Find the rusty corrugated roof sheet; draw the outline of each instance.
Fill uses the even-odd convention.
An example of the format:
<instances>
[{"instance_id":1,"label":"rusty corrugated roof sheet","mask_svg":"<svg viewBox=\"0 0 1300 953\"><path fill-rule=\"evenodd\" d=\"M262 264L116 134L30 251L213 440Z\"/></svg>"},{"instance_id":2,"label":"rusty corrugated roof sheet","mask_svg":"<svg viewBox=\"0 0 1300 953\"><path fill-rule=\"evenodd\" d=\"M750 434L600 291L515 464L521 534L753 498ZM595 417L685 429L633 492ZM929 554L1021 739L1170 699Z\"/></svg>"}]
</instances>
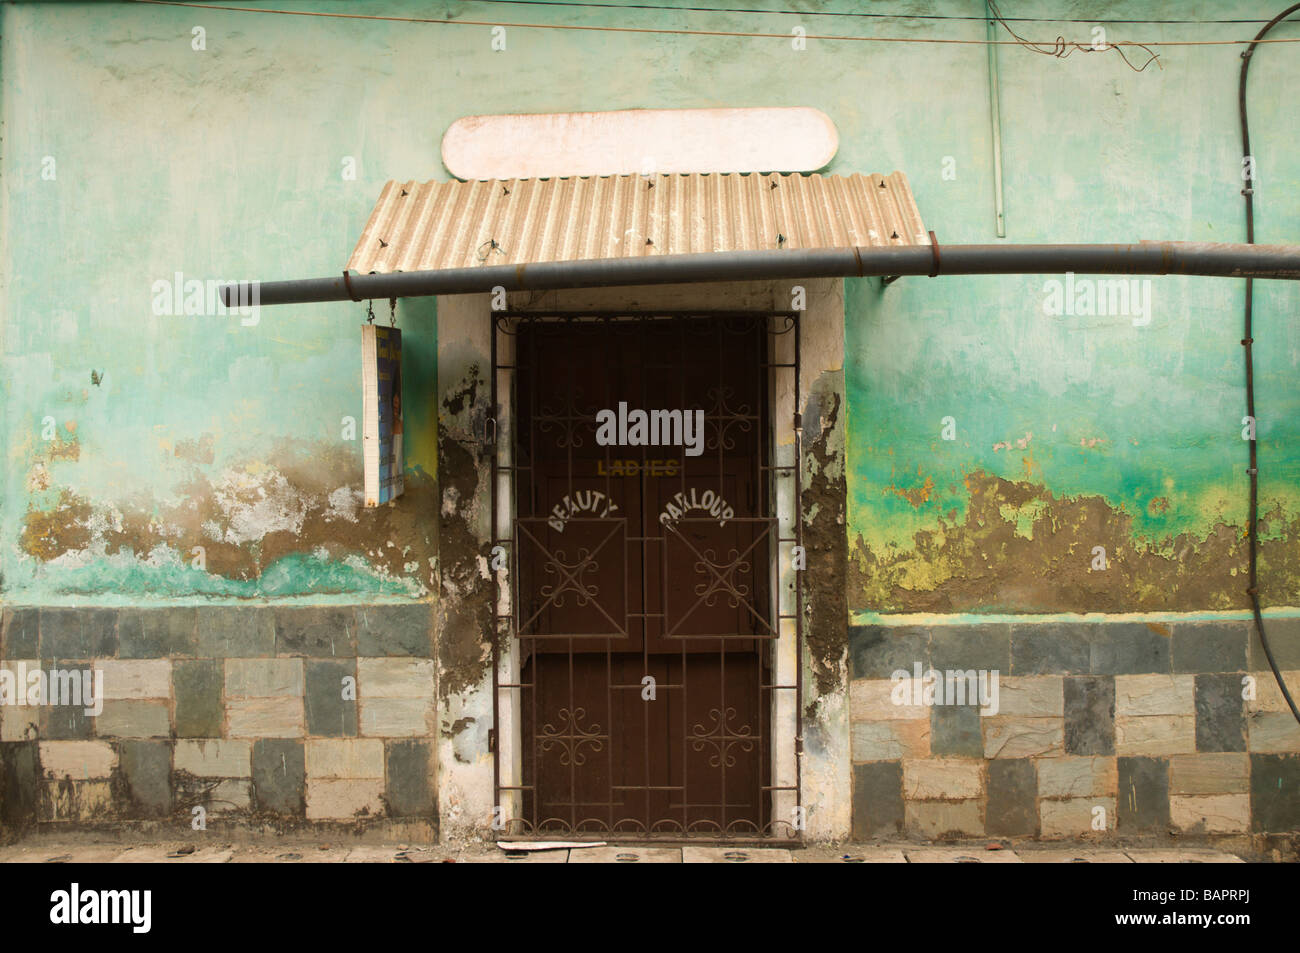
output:
<instances>
[{"instance_id":1,"label":"rusty corrugated roof sheet","mask_svg":"<svg viewBox=\"0 0 1300 953\"><path fill-rule=\"evenodd\" d=\"M466 267L709 252L930 244L905 176L897 172L890 175L689 174L405 183L389 182L384 188L349 261L348 269L362 274L437 270Z\"/></svg>"}]
</instances>

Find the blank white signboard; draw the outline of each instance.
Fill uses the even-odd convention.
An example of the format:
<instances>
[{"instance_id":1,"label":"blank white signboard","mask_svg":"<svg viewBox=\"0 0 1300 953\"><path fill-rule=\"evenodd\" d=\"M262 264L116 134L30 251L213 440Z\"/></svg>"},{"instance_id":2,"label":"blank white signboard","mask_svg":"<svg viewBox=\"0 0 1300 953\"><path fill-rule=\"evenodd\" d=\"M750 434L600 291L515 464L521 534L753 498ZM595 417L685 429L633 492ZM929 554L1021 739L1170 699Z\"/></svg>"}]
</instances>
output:
<instances>
[{"instance_id":1,"label":"blank white signboard","mask_svg":"<svg viewBox=\"0 0 1300 953\"><path fill-rule=\"evenodd\" d=\"M838 149L838 134L832 121L820 110L808 107L777 107L769 108L662 109L603 112L476 116L459 119L449 128L442 141L443 163L452 175L465 180L682 173L810 172L826 167Z\"/></svg>"}]
</instances>

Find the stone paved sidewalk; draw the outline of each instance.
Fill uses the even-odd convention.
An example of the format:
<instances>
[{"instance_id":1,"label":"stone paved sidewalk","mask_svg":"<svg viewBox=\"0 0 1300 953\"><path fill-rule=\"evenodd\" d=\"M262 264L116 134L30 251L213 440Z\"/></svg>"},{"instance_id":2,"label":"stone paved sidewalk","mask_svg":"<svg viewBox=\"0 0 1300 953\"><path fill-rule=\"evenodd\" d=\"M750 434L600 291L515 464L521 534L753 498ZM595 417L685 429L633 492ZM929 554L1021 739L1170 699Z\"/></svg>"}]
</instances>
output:
<instances>
[{"instance_id":1,"label":"stone paved sidewalk","mask_svg":"<svg viewBox=\"0 0 1300 953\"><path fill-rule=\"evenodd\" d=\"M527 851L484 847L457 849L423 845L370 845L352 846L329 843L260 845L230 844L201 847L180 842L125 846L121 844L92 844L37 838L0 849L0 863L538 863L1054 863L1244 863L1239 857L1226 852L1203 848L1161 849L1026 847L991 850L982 846L958 847L904 844L833 848L816 847L795 850L743 847L649 847L609 846Z\"/></svg>"}]
</instances>

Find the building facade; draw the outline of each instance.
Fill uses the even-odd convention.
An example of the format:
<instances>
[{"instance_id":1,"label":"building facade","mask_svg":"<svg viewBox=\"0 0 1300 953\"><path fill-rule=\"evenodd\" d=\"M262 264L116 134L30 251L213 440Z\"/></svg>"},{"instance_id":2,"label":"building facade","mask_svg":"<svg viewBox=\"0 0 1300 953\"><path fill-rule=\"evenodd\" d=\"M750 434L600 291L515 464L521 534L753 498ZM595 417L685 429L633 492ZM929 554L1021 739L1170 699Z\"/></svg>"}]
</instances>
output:
<instances>
[{"instance_id":1,"label":"building facade","mask_svg":"<svg viewBox=\"0 0 1300 953\"><path fill-rule=\"evenodd\" d=\"M766 2L744 11L484 4L360 4L352 18L131 4L6 4L0 11L4 402L0 439L0 661L13 675L0 708L0 823L7 833L75 826L223 831L355 830L446 841L538 836L836 841L880 838L1234 836L1271 844L1300 829L1300 732L1269 670L1247 597L1248 440L1259 450L1259 590L1270 647L1289 687L1300 686L1300 290L1289 280L1253 283L1255 419L1247 420L1240 278L1044 275L783 279L448 295L226 309L218 283L730 250L1013 242L1244 241L1237 47L1278 12L1264 2L1118 4L1022 3L1004 30L977 3L875 4L865 13L818 0L796 14ZM828 116L838 147L818 168L671 168L670 157L720 144L682 141L604 177L583 172L581 147L546 177L448 172L444 134L465 116L806 107ZM1257 241L1289 244L1300 232L1289 44L1256 51L1249 87ZM360 325L372 320L401 329L404 492L390 504L364 506ZM478 140L482 169L523 165L539 142ZM1018 36L1083 44L1055 57L1011 41ZM333 4L296 2L266 9L336 14Z\"/></svg>"}]
</instances>

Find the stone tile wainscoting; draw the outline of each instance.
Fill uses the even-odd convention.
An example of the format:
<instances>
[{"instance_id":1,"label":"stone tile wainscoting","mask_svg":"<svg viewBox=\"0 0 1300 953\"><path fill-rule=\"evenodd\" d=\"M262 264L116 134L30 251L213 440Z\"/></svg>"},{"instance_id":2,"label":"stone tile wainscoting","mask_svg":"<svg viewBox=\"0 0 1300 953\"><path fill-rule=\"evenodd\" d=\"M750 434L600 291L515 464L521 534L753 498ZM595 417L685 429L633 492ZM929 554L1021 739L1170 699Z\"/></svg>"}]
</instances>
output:
<instances>
[{"instance_id":1,"label":"stone tile wainscoting","mask_svg":"<svg viewBox=\"0 0 1300 953\"><path fill-rule=\"evenodd\" d=\"M1300 730L1279 691L1251 623L1244 621L1134 623L1126 621L853 627L850 637L850 693L854 839L915 834L927 838L992 836L1068 839L1180 832L1200 834L1276 833L1300 830ZM978 705L894 704L921 699L890 678L898 670L915 676L915 665L938 672L981 670L999 673L999 709L982 716ZM1300 689L1300 618L1265 620L1270 643L1292 693Z\"/></svg>"},{"instance_id":2,"label":"stone tile wainscoting","mask_svg":"<svg viewBox=\"0 0 1300 953\"><path fill-rule=\"evenodd\" d=\"M6 608L0 616L0 666L9 669L102 671L102 710L89 716L81 705L0 706L0 827L12 832L40 821L48 825L169 820L190 828L195 806L204 808L211 828L221 822L284 829L319 822L385 826L411 839L436 837L434 762L435 692L431 606L413 604L320 607Z\"/></svg>"}]
</instances>

